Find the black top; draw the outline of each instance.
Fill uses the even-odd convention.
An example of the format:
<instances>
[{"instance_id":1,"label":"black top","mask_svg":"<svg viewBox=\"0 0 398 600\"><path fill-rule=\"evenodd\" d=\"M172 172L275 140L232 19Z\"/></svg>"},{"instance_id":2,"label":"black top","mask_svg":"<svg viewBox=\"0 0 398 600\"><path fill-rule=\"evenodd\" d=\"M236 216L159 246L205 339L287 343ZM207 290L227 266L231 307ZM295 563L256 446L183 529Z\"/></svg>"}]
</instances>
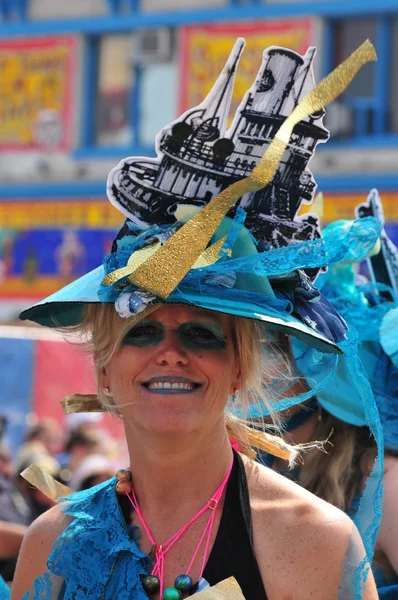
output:
<instances>
[{"instance_id":1,"label":"black top","mask_svg":"<svg viewBox=\"0 0 398 600\"><path fill-rule=\"evenodd\" d=\"M242 460L238 453L234 452L234 461L227 487L223 511L217 535L203 574L204 579L212 586L232 576L236 579L242 590L244 597L248 600L267 600L267 598L253 548L253 536L249 494L245 470ZM119 496L120 503L127 522L129 522L129 516L131 509L131 505L125 496Z\"/></svg>"},{"instance_id":2,"label":"black top","mask_svg":"<svg viewBox=\"0 0 398 600\"><path fill-rule=\"evenodd\" d=\"M253 536L249 494L245 470L242 460L238 453L234 452L234 463L228 483L223 511L217 535L203 574L204 578L212 585L232 576L236 579L240 586L244 595L247 600L263 600L267 598L253 548Z\"/></svg>"}]
</instances>

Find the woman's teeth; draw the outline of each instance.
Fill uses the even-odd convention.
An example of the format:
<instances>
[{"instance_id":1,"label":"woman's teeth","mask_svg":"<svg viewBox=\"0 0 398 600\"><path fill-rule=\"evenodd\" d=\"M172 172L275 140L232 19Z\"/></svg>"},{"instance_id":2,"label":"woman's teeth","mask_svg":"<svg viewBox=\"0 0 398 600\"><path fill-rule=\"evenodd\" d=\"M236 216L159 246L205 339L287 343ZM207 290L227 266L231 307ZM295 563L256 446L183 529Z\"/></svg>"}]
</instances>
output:
<instances>
[{"instance_id":1,"label":"woman's teeth","mask_svg":"<svg viewBox=\"0 0 398 600\"><path fill-rule=\"evenodd\" d=\"M189 391L194 389L195 385L193 383L177 382L179 383L163 382L154 382L147 385L148 389L153 390L185 390Z\"/></svg>"}]
</instances>

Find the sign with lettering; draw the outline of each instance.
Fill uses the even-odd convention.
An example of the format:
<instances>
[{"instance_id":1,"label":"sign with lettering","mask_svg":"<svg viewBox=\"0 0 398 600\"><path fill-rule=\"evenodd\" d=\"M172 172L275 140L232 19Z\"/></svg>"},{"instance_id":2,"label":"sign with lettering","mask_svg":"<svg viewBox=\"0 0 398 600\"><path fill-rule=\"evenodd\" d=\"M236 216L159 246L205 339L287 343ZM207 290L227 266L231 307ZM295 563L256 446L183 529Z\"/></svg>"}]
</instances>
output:
<instances>
[{"instance_id":1,"label":"sign with lettering","mask_svg":"<svg viewBox=\"0 0 398 600\"><path fill-rule=\"evenodd\" d=\"M70 144L71 122L71 111L73 104L73 88L76 65L77 39L71 36L58 38L9 40L0 42L0 150L23 150L40 149L49 151L67 149Z\"/></svg>"}]
</instances>

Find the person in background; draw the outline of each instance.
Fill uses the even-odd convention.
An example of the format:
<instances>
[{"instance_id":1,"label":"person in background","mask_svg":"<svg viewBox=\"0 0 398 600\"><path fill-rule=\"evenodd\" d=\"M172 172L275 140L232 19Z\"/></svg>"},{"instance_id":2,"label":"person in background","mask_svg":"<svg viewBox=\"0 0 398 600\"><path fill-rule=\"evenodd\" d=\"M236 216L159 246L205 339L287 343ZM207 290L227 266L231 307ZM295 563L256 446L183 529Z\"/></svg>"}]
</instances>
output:
<instances>
[{"instance_id":1,"label":"person in background","mask_svg":"<svg viewBox=\"0 0 398 600\"><path fill-rule=\"evenodd\" d=\"M113 477L118 468L116 464L101 454L92 454L81 461L80 465L74 471L70 480L70 487L75 491L85 490L98 485Z\"/></svg>"},{"instance_id":2,"label":"person in background","mask_svg":"<svg viewBox=\"0 0 398 600\"><path fill-rule=\"evenodd\" d=\"M28 525L33 521L34 517L32 514L30 506L18 488L14 478L11 459L11 455L5 444L0 442L0 574L7 582L12 581L14 573L19 550Z\"/></svg>"},{"instance_id":3,"label":"person in background","mask_svg":"<svg viewBox=\"0 0 398 600\"><path fill-rule=\"evenodd\" d=\"M38 420L30 426L26 435L25 439L16 456L14 463L15 471L19 473L23 470L22 465L34 462L34 457L38 455L42 456L46 454L55 458L63 448L63 433L61 428L55 419L49 418L44 418Z\"/></svg>"},{"instance_id":4,"label":"person in background","mask_svg":"<svg viewBox=\"0 0 398 600\"><path fill-rule=\"evenodd\" d=\"M357 259L330 266L328 273L319 278L322 291L357 333L359 341L359 355L373 390L381 419L385 444L383 513L372 565L381 600L394 600L398 598L398 331L398 251L382 228L379 242L367 258L367 265L371 281L358 274ZM296 481L313 493L343 510L355 519L361 495L373 467L376 451L375 442L366 424L366 418L351 374L343 358L338 366L336 385L323 387L314 398L303 405L290 408L285 415L285 440L292 444L304 443L313 439L325 439L331 435L331 444L325 453L309 452L300 468L290 472L285 462L263 454L262 461ZM315 387L322 377L322 363L317 365L309 363L300 344L279 335L276 340L275 351L296 359L300 377L296 385L296 392L300 393ZM383 227L384 221L381 201L376 190L372 190L366 203L356 210L362 216L378 216ZM325 228L323 234L326 238L338 229L347 231L351 222L339 221Z\"/></svg>"}]
</instances>

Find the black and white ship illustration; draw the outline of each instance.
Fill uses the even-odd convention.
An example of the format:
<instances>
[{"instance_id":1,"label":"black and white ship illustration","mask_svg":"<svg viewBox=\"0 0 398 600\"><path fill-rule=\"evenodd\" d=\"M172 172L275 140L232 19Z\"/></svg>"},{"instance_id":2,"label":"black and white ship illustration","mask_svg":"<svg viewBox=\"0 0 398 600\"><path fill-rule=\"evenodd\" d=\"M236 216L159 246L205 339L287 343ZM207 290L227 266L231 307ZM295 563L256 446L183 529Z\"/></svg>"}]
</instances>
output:
<instances>
[{"instance_id":1,"label":"black and white ship illustration","mask_svg":"<svg viewBox=\"0 0 398 600\"><path fill-rule=\"evenodd\" d=\"M356 214L357 218L361 218L369 216L377 218L380 222L383 228L380 237L380 242L381 248L379 253L371 257L367 261L370 274L373 282L381 283L391 287L398 298L398 249L389 237L384 228L385 220L382 202L377 190L373 189L369 194L366 203L359 205L356 209ZM382 292L381 294L391 300L389 292Z\"/></svg>"},{"instance_id":2,"label":"black and white ship illustration","mask_svg":"<svg viewBox=\"0 0 398 600\"><path fill-rule=\"evenodd\" d=\"M315 86L312 65L316 49L311 47L304 56L283 48L273 47L264 51L262 64L255 81L244 97L229 128L227 124L235 74L245 41L239 38L218 80L203 102L163 129L158 135L156 141L158 157L154 159L136 157L124 159L111 173L108 180L108 194L111 201L124 214L137 224L147 228L151 223L168 224L175 222L175 212L178 205L203 206L222 190L234 182L248 176L265 152L281 125L304 96ZM318 142L327 141L329 134L322 124L324 110L301 121L296 127L277 170L269 185L257 192L244 195L238 203L247 213L245 224L257 241L259 251L319 237L320 233L318 218L315 214L298 215L301 205L312 203L316 185L308 165Z\"/></svg>"}]
</instances>

